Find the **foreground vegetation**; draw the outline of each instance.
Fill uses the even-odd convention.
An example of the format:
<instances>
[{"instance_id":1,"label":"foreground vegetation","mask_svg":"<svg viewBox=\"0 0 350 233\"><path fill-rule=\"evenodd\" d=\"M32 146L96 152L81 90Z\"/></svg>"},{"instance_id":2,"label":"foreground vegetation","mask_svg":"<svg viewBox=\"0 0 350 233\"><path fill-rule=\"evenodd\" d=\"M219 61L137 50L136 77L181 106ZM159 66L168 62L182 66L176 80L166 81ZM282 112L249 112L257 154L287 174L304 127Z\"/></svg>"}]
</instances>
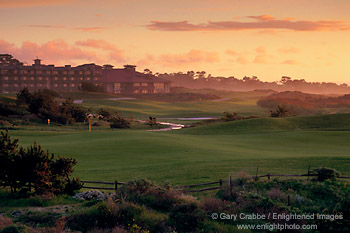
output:
<instances>
[{"instance_id":1,"label":"foreground vegetation","mask_svg":"<svg viewBox=\"0 0 350 233\"><path fill-rule=\"evenodd\" d=\"M63 196L58 198L36 197L29 199L16 199L8 193L1 191L1 212L6 213L1 218L0 232L115 232L163 232L228 232L269 232L268 229L256 231L237 229L242 224L272 224L283 223L302 225L315 223L318 229L293 231L294 232L348 232L350 224L350 184L341 181L291 180L254 181L248 178L242 172L232 183L232 189L224 185L215 195L199 199L183 194L175 188L167 184L159 186L145 179L131 181L121 187L115 195L106 195L105 200L98 201L94 199L79 201ZM243 212L246 216L276 214L286 215L295 214L331 216L325 219L294 220L279 219L261 220L240 217L235 220L224 218L215 218L216 214L223 213L227 216L239 215ZM336 220L333 216L339 216Z\"/></svg>"}]
</instances>

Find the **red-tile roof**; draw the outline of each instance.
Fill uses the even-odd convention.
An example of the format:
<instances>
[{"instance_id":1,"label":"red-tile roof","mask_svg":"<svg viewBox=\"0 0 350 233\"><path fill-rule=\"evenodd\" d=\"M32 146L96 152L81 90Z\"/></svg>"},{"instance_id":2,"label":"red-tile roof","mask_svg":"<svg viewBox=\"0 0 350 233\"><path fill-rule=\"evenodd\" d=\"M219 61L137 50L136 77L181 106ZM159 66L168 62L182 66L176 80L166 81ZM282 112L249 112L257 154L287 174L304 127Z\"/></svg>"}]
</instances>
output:
<instances>
[{"instance_id":1,"label":"red-tile roof","mask_svg":"<svg viewBox=\"0 0 350 233\"><path fill-rule=\"evenodd\" d=\"M101 81L107 83L112 83L133 82L141 82L150 83L148 82L157 83L168 83L172 82L161 78L158 78L152 75L149 75L134 71L122 69L105 69L102 76Z\"/></svg>"}]
</instances>

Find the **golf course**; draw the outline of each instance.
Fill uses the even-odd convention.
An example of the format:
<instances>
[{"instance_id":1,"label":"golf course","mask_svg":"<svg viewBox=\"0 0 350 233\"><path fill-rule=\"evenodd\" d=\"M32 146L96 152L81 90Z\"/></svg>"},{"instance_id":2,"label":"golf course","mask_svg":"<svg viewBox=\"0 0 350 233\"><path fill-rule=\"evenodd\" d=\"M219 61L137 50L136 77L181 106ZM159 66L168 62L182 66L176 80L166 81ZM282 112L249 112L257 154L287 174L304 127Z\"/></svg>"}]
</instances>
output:
<instances>
[{"instance_id":1,"label":"golf course","mask_svg":"<svg viewBox=\"0 0 350 233\"><path fill-rule=\"evenodd\" d=\"M131 127L131 129L112 129L104 125L93 126L90 133L86 124L48 126L44 124L20 125L9 130L11 137L19 139L19 144L25 147L35 142L56 155L75 158L78 162L74 174L82 180L107 181L127 181L139 178L147 178L158 183L170 182L175 185L182 185L226 179L230 175L235 175L242 170L254 176L258 168L259 174L299 174L306 173L308 168L331 167L345 175L350 175L350 114L345 113L343 108L339 114L336 109L328 109L315 116L296 116L281 118L269 118L269 110L259 107L256 103L259 98L268 95L268 92L261 91L247 92L226 92L212 91L221 99L178 102L166 102L133 98L119 99L112 95L96 94L66 93L64 97L82 100L83 106L94 110L106 108L113 112L118 112L127 118L131 113L135 120L146 120L148 116L153 116L163 122L172 122L186 124L197 123L195 127L191 127L168 131L149 131L151 127ZM256 116L251 119L223 122L193 121L180 120L176 118L213 117L221 118L224 111L235 112L244 116Z\"/></svg>"}]
</instances>

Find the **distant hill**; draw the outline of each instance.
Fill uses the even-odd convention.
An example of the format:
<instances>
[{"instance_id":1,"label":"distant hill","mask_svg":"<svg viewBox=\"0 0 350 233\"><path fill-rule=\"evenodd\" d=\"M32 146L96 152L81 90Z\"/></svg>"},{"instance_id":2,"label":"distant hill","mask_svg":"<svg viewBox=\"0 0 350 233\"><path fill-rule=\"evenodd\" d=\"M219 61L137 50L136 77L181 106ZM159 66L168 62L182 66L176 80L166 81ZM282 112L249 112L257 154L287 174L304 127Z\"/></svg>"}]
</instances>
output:
<instances>
[{"instance_id":1,"label":"distant hill","mask_svg":"<svg viewBox=\"0 0 350 233\"><path fill-rule=\"evenodd\" d=\"M189 134L212 135L217 135L255 133L274 131L301 130L324 130L326 131L331 130L345 131L350 130L350 114L330 114L332 115L309 116L297 117L275 118L260 118L228 122L212 124L190 128L182 130L180 133Z\"/></svg>"}]
</instances>

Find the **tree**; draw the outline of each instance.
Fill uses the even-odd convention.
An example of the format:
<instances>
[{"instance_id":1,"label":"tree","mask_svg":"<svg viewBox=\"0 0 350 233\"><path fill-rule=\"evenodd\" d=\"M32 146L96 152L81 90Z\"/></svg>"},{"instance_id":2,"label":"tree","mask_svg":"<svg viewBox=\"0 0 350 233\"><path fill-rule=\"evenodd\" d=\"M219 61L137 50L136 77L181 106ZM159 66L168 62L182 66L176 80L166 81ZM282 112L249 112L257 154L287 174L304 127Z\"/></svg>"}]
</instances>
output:
<instances>
[{"instance_id":1,"label":"tree","mask_svg":"<svg viewBox=\"0 0 350 233\"><path fill-rule=\"evenodd\" d=\"M103 86L98 85L91 82L82 82L80 87L81 91L94 92L105 92L105 88L104 90Z\"/></svg>"},{"instance_id":2,"label":"tree","mask_svg":"<svg viewBox=\"0 0 350 233\"><path fill-rule=\"evenodd\" d=\"M20 191L23 193L31 192L33 187L35 193L43 193L48 192L56 194L63 193L73 194L74 192L82 187L78 179L69 177L73 172L73 166L77 164L77 160L70 158L65 158L58 156L58 158L46 151L39 145L35 143L27 149L18 146L18 139L11 140L7 130L5 133L1 131L0 146L0 184L3 186L9 186L13 193Z\"/></svg>"},{"instance_id":3,"label":"tree","mask_svg":"<svg viewBox=\"0 0 350 233\"><path fill-rule=\"evenodd\" d=\"M289 115L290 115L290 111L286 106L282 105L278 105L275 110L270 110L270 116L273 117L285 117Z\"/></svg>"}]
</instances>

